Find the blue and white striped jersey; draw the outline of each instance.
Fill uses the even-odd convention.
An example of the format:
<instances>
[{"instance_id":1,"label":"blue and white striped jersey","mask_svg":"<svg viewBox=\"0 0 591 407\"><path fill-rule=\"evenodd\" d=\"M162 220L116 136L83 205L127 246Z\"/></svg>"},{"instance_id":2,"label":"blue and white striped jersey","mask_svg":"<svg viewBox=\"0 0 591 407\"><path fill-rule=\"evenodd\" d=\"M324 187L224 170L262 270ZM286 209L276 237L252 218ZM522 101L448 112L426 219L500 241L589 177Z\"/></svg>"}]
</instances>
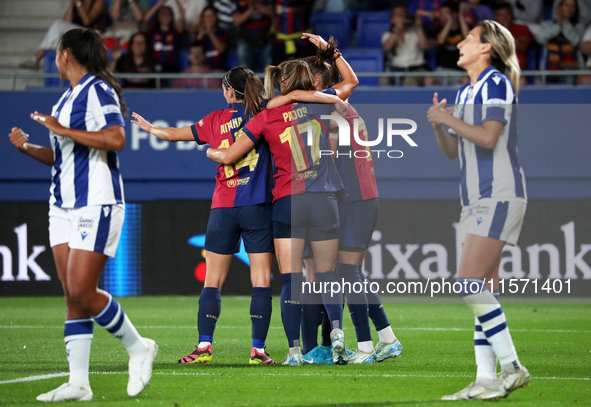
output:
<instances>
[{"instance_id":1,"label":"blue and white striped jersey","mask_svg":"<svg viewBox=\"0 0 591 407\"><path fill-rule=\"evenodd\" d=\"M500 200L517 199L527 200L525 177L518 160L517 101L513 87L509 79L492 66L482 72L474 86L466 85L458 91L456 98L454 116L471 125L480 125L490 120L502 122L504 126L497 144L493 150L478 146L462 137L458 141L459 157L461 170L460 191L462 206L468 206L483 198L491 198ZM456 133L450 127L449 134L457 137Z\"/></svg>"},{"instance_id":2,"label":"blue and white striped jersey","mask_svg":"<svg viewBox=\"0 0 591 407\"><path fill-rule=\"evenodd\" d=\"M50 139L55 161L52 170L52 179L50 203L59 207L68 208L96 205L124 204L124 196L122 179L119 169L119 161L115 152L96 149L79 144L69 138L60 136L50 131ZM53 107L52 114L64 127L93 132L117 125L125 126L120 110L120 102L113 88L106 82L88 72L75 87L67 90Z\"/></svg>"}]
</instances>

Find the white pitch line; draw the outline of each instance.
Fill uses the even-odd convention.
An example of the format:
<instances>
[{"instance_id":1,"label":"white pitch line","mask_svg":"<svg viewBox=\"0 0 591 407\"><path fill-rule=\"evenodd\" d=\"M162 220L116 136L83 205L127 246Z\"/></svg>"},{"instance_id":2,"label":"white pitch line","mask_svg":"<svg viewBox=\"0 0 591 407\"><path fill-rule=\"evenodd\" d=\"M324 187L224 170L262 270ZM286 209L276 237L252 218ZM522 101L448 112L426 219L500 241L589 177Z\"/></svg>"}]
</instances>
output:
<instances>
[{"instance_id":1,"label":"white pitch line","mask_svg":"<svg viewBox=\"0 0 591 407\"><path fill-rule=\"evenodd\" d=\"M299 376L303 377L310 376L319 377L317 376L332 377L351 377L347 374L331 372L332 373L320 372L297 372L292 370L288 373L271 372L267 370L257 369L257 373L237 373L236 376L253 376L294 377ZM366 378L432 378L436 379L449 378L470 378L470 375L455 375L451 374L435 375L389 374L360 374L357 372L355 377ZM0 384L5 384L36 381L68 376L68 372L51 374L31 376L22 378L0 381ZM235 375L226 373L197 372L154 372L154 376L218 376L231 377ZM532 377L533 380L581 381L591 381L591 378L569 377ZM90 372L91 375L127 375L127 372Z\"/></svg>"},{"instance_id":2,"label":"white pitch line","mask_svg":"<svg viewBox=\"0 0 591 407\"><path fill-rule=\"evenodd\" d=\"M15 379L0 381L0 384L18 383L23 382L28 382L41 380L54 378L59 377L64 377L69 375L69 373L65 372L63 373L59 373L43 375L38 375Z\"/></svg>"},{"instance_id":3,"label":"white pitch line","mask_svg":"<svg viewBox=\"0 0 591 407\"><path fill-rule=\"evenodd\" d=\"M474 329L449 327L403 327L397 326L393 328L397 331L411 330L409 331L447 331L472 332ZM516 332L549 333L580 333L587 334L591 333L591 330L572 330L550 329L527 329L511 328L511 331ZM63 326L39 326L17 325L0 325L0 329L63 329ZM139 329L197 329L197 326L154 326L149 325L145 326L135 326ZM216 326L216 329L250 329L250 326L246 325L244 326ZM280 326L272 326L268 329L284 329Z\"/></svg>"}]
</instances>

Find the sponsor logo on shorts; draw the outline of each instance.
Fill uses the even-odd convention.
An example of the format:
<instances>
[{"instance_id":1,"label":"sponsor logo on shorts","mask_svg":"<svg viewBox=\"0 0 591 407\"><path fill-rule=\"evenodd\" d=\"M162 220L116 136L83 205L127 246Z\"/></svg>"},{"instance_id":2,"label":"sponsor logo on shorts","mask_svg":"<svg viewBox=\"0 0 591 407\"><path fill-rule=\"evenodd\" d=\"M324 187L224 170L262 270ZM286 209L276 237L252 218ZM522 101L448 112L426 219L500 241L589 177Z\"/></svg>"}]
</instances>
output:
<instances>
[{"instance_id":1,"label":"sponsor logo on shorts","mask_svg":"<svg viewBox=\"0 0 591 407\"><path fill-rule=\"evenodd\" d=\"M83 228L92 229L94 226L94 219L89 218L87 219L83 218L79 218L77 227L79 228L77 229L85 229Z\"/></svg>"},{"instance_id":2,"label":"sponsor logo on shorts","mask_svg":"<svg viewBox=\"0 0 591 407\"><path fill-rule=\"evenodd\" d=\"M484 218L480 217L478 218L477 219L477 224L478 226L482 223L483 219Z\"/></svg>"},{"instance_id":3,"label":"sponsor logo on shorts","mask_svg":"<svg viewBox=\"0 0 591 407\"><path fill-rule=\"evenodd\" d=\"M104 217L106 218L108 217L111 210L111 207L109 206L103 206Z\"/></svg>"},{"instance_id":4,"label":"sponsor logo on shorts","mask_svg":"<svg viewBox=\"0 0 591 407\"><path fill-rule=\"evenodd\" d=\"M81 233L81 237L84 242L85 239L88 235L89 234L85 231L81 231L83 232L79 232Z\"/></svg>"}]
</instances>

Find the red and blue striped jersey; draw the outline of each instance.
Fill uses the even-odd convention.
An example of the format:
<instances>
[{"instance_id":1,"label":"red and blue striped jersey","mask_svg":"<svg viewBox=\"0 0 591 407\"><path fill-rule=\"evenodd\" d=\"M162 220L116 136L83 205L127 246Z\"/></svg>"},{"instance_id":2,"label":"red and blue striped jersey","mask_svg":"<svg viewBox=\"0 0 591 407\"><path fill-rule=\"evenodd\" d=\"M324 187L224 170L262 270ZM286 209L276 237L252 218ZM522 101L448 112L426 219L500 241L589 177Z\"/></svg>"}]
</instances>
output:
<instances>
[{"instance_id":1,"label":"red and blue striped jersey","mask_svg":"<svg viewBox=\"0 0 591 407\"><path fill-rule=\"evenodd\" d=\"M301 104L296 103L262 111L244 126L244 133L257 145L261 143L263 139L268 143L276 170L274 175L275 183L273 190L273 200L275 201L286 196L300 194L307 192L335 192L342 189L342 184L330 152L330 142L328 132L328 121L319 119L321 115L329 115L333 110L333 105L323 104Z\"/></svg>"},{"instance_id":2,"label":"red and blue striped jersey","mask_svg":"<svg viewBox=\"0 0 591 407\"><path fill-rule=\"evenodd\" d=\"M347 146L339 145L337 149L336 160L336 166L344 185L344 192L340 201L341 203L345 203L373 199L379 197L378 193L372 153L371 147L359 145L354 136L354 131L358 131L358 139L368 141L369 137L365 123L353 106L349 105L349 110L346 118L350 128L349 137L351 145ZM357 119L357 129L355 125L355 119Z\"/></svg>"},{"instance_id":3,"label":"red and blue striped jersey","mask_svg":"<svg viewBox=\"0 0 591 407\"><path fill-rule=\"evenodd\" d=\"M269 149L266 143L259 143L241 159L232 165L219 164L215 188L212 201L212 208L239 207L271 202L272 178L272 172ZM244 135L243 128L246 122L245 113L245 107L240 103L228 104L228 109L213 112L190 127L197 144L208 144L215 148L228 148L238 138Z\"/></svg>"}]
</instances>

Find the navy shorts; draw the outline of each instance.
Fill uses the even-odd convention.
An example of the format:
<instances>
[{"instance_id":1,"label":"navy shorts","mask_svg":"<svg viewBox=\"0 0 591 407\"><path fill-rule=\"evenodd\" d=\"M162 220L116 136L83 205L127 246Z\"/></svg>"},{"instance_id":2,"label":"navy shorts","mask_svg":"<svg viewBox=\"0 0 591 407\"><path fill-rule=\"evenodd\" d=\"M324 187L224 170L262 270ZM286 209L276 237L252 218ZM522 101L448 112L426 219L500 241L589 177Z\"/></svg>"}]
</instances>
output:
<instances>
[{"instance_id":1,"label":"navy shorts","mask_svg":"<svg viewBox=\"0 0 591 407\"><path fill-rule=\"evenodd\" d=\"M239 251L240 245L240 237L242 236L247 253L265 253L273 251L273 238L271 216L271 204L261 204L249 206L229 208L216 208L211 210L207 228L205 244L205 249L214 253L221 254L233 254Z\"/></svg>"},{"instance_id":2,"label":"navy shorts","mask_svg":"<svg viewBox=\"0 0 591 407\"><path fill-rule=\"evenodd\" d=\"M337 239L339 223L338 204L336 193L330 192L307 192L307 193L288 196L280 199L273 204L273 228L274 238L287 238L308 239L311 241L321 241Z\"/></svg>"},{"instance_id":3,"label":"navy shorts","mask_svg":"<svg viewBox=\"0 0 591 407\"><path fill-rule=\"evenodd\" d=\"M339 249L355 248L367 250L371 241L372 236L377 224L379 209L379 201L377 198L368 200L358 201L343 204L339 204L339 217L341 226L339 230Z\"/></svg>"}]
</instances>

